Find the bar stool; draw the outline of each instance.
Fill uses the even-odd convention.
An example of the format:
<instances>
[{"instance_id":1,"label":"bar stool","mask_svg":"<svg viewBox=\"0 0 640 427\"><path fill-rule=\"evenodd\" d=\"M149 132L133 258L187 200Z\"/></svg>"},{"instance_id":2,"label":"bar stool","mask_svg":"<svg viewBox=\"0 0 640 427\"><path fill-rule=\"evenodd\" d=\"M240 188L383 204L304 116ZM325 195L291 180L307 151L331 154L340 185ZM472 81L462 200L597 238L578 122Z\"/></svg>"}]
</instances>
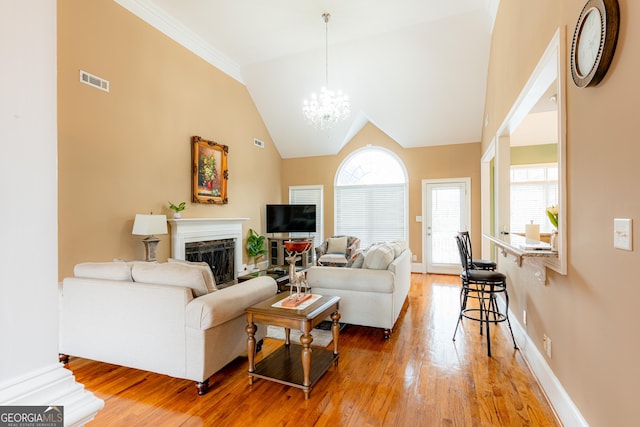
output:
<instances>
[{"instance_id":1,"label":"bar stool","mask_svg":"<svg viewBox=\"0 0 640 427\"><path fill-rule=\"evenodd\" d=\"M490 329L490 323L496 324L506 321L514 344L514 348L518 349L513 333L508 316L509 300L505 275L496 271L473 269L470 262L471 257L467 251L464 236L458 234L456 238L463 270L460 276L462 280L461 299L461 307L453 337L453 341L463 317L480 323L480 333L486 333L488 357L491 357ZM506 306L503 314L499 309L496 296L501 293L504 294ZM479 308L467 308L467 298L477 299Z\"/></svg>"},{"instance_id":2,"label":"bar stool","mask_svg":"<svg viewBox=\"0 0 640 427\"><path fill-rule=\"evenodd\" d=\"M493 261L489 260L477 259L473 259L472 248L471 242L470 235L468 231L462 231L457 234L462 237L469 259L473 269L482 270L488 270L495 271L497 264Z\"/></svg>"},{"instance_id":3,"label":"bar stool","mask_svg":"<svg viewBox=\"0 0 640 427\"><path fill-rule=\"evenodd\" d=\"M493 260L473 259L470 235L468 231L462 231L457 233L462 239L464 246L464 252L471 269L478 270L484 270L495 271L497 265ZM461 290L462 309L465 309L468 297L476 298L476 293L464 293L465 291L464 286ZM490 303L494 306L496 303L495 297ZM480 325L481 333L482 335L482 325Z\"/></svg>"}]
</instances>

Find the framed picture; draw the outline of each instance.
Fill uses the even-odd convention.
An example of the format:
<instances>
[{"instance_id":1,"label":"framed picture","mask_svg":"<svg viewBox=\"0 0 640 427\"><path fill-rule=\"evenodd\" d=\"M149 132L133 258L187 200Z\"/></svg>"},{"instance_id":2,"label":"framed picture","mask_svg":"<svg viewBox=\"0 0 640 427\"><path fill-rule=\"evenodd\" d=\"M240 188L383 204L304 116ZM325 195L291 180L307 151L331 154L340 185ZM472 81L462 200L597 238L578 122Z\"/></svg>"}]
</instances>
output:
<instances>
[{"instance_id":1,"label":"framed picture","mask_svg":"<svg viewBox=\"0 0 640 427\"><path fill-rule=\"evenodd\" d=\"M205 140L198 136L193 136L191 140L192 144L192 201L196 203L223 204L228 204L227 188L228 174L227 160L228 158L228 146L211 141Z\"/></svg>"}]
</instances>

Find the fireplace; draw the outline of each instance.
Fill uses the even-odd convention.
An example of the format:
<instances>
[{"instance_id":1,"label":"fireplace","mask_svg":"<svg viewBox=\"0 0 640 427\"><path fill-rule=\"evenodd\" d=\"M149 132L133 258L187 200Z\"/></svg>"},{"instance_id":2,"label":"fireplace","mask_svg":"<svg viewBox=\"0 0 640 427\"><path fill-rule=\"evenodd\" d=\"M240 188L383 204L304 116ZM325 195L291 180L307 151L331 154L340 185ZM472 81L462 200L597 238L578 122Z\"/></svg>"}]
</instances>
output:
<instances>
[{"instance_id":1,"label":"fireplace","mask_svg":"<svg viewBox=\"0 0 640 427\"><path fill-rule=\"evenodd\" d=\"M223 284L235 280L242 269L242 223L249 218L185 218L181 219L172 219L168 220L171 226L171 234L172 258L191 261L203 261L211 265L217 284Z\"/></svg>"},{"instance_id":2,"label":"fireplace","mask_svg":"<svg viewBox=\"0 0 640 427\"><path fill-rule=\"evenodd\" d=\"M216 284L220 285L231 282L235 279L235 261L234 257L235 249L235 239L221 239L202 242L189 242L185 244L185 260L195 262L206 262L212 269Z\"/></svg>"}]
</instances>

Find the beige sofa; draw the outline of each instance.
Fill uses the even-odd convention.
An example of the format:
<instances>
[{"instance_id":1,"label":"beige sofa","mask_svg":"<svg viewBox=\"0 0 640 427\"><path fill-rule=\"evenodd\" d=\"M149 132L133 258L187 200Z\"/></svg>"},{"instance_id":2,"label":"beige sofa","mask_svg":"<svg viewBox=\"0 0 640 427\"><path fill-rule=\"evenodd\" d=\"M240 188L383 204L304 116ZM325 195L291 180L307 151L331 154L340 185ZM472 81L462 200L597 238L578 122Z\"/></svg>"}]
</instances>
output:
<instances>
[{"instance_id":1,"label":"beige sofa","mask_svg":"<svg viewBox=\"0 0 640 427\"><path fill-rule=\"evenodd\" d=\"M307 281L314 294L341 296L340 304L341 322L384 329L384 338L389 338L407 297L411 280L411 251L403 241L376 245L364 250L360 250L349 268L314 266L307 271Z\"/></svg>"},{"instance_id":2,"label":"beige sofa","mask_svg":"<svg viewBox=\"0 0 640 427\"><path fill-rule=\"evenodd\" d=\"M108 262L77 264L74 270L74 277L65 278L59 286L59 352L63 360L71 355L196 381L199 395L208 392L208 377L246 351L246 319L244 309L277 293L276 281L269 277L260 277L217 291L210 268L189 263L144 263ZM267 328L258 326L257 341L264 337Z\"/></svg>"}]
</instances>

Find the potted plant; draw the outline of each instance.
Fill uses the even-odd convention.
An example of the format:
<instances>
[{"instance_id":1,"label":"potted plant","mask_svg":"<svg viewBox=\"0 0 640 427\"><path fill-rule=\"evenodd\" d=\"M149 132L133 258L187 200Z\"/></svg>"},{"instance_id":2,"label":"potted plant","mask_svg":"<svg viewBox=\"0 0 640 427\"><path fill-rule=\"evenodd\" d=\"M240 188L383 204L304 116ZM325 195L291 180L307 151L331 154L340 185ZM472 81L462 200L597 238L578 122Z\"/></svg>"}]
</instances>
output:
<instances>
[{"instance_id":1,"label":"potted plant","mask_svg":"<svg viewBox=\"0 0 640 427\"><path fill-rule=\"evenodd\" d=\"M551 234L550 241L551 246L552 250L558 250L558 231L557 233L558 225L558 219L559 211L557 206L553 205L546 208L546 213L548 218L554 229Z\"/></svg>"},{"instance_id":2,"label":"potted plant","mask_svg":"<svg viewBox=\"0 0 640 427\"><path fill-rule=\"evenodd\" d=\"M265 242L265 236L260 235L254 230L250 228L246 246L247 255L254 260L254 265L257 270L257 262L258 258L268 253L264 246Z\"/></svg>"},{"instance_id":3,"label":"potted plant","mask_svg":"<svg viewBox=\"0 0 640 427\"><path fill-rule=\"evenodd\" d=\"M182 202L178 205L176 205L169 201L169 205L170 209L174 211L174 218L181 218L181 216L180 212L184 210L186 207L186 202Z\"/></svg>"}]
</instances>

